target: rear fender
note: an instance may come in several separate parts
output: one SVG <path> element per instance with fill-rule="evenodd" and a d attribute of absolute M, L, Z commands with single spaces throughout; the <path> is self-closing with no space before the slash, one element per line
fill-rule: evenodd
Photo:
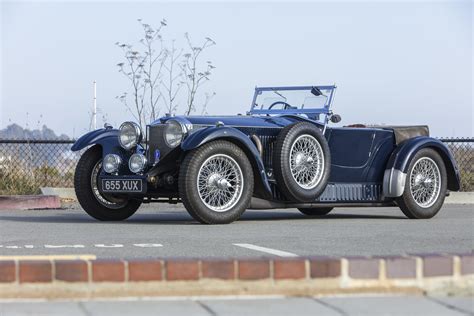
<path fill-rule="evenodd" d="M 239 146 L 246 154 L 253 168 L 257 183 L 262 185 L 266 193 L 271 195 L 271 188 L 266 174 L 264 165 L 257 148 L 248 136 L 236 128 L 223 126 L 219 127 L 208 127 L 193 133 L 187 137 L 181 145 L 181 149 L 185 152 L 195 149 L 213 140 L 222 139 L 232 142 Z"/>
<path fill-rule="evenodd" d="M 409 166 L 413 158 L 418 151 L 424 148 L 430 148 L 436 151 L 442 158 L 446 168 L 448 180 L 447 186 L 449 190 L 456 191 L 460 190 L 460 177 L 458 168 L 455 160 L 449 149 L 439 140 L 425 136 L 419 136 L 407 140 L 398 145 L 392 154 L 387 164 L 384 175 L 383 186 L 383 192 L 385 197 L 398 197 L 402 195 L 405 188 L 405 183 Z"/>

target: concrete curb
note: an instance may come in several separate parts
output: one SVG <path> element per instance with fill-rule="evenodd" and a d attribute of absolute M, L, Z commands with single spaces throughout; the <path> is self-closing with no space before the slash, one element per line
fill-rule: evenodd
<path fill-rule="evenodd" d="M 450 192 L 450 195 L 445 199 L 445 203 L 448 204 L 474 204 L 474 192 Z"/>
<path fill-rule="evenodd" d="M 404 293 L 422 293 L 463 291 L 472 294 L 474 281 L 474 253 L 451 255 L 416 255 L 395 257 L 364 257 L 330 258 L 321 257 L 286 259 L 185 259 L 121 260 L 48 260 L 34 261 L 12 260 L 0 261 L 0 298 L 31 298 L 35 297 L 50 298 L 129 296 L 210 295 L 267 294 L 302 295 L 312 295 L 336 293 L 389 292 Z"/>
<path fill-rule="evenodd" d="M 40 188 L 42 196 L 43 195 L 55 195 L 62 199 L 68 200 L 77 201 L 77 199 L 74 188 L 51 187 L 42 187 Z"/>
<path fill-rule="evenodd" d="M 59 197 L 54 195 L 23 195 L 19 196 L 0 196 L 0 210 L 20 210 L 43 209 L 53 209 L 61 207 L 61 203 Z"/>

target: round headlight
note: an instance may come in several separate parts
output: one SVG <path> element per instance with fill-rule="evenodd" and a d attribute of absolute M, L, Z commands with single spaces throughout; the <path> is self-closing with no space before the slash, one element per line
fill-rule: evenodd
<path fill-rule="evenodd" d="M 120 157 L 121 156 L 119 156 L 115 154 L 107 154 L 103 160 L 103 170 L 107 173 L 112 173 L 117 172 L 119 168 L 122 161 Z"/>
<path fill-rule="evenodd" d="M 139 125 L 133 122 L 124 122 L 120 127 L 119 142 L 122 147 L 127 150 L 134 148 L 137 144 L 141 142 L 142 134 Z"/>
<path fill-rule="evenodd" d="M 138 173 L 142 172 L 145 168 L 146 166 L 147 160 L 145 156 L 141 154 L 134 154 L 130 157 L 129 164 L 129 169 L 134 173 Z"/>
<path fill-rule="evenodd" d="M 172 148 L 176 147 L 181 144 L 182 141 L 187 132 L 187 127 L 183 124 L 176 120 L 170 120 L 166 122 L 166 126 L 164 134 L 164 138 L 167 145 Z"/>

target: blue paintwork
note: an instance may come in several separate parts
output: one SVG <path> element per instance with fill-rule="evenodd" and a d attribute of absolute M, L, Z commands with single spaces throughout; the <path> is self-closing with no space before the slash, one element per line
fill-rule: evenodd
<path fill-rule="evenodd" d="M 257 148 L 247 135 L 237 129 L 232 127 L 223 126 L 221 127 L 208 127 L 193 133 L 188 137 L 184 141 L 181 145 L 181 149 L 185 152 L 199 147 L 208 142 L 218 139 L 223 139 L 231 141 L 240 145 L 247 153 L 248 158 L 251 159 L 251 163 L 256 166 L 267 193 L 271 194 L 271 189 L 265 171 L 264 165 Z"/>
<path fill-rule="evenodd" d="M 395 143 L 393 132 L 388 130 L 377 130 L 375 135 L 374 144 L 371 151 L 371 160 L 369 165 L 365 173 L 366 175 L 366 182 L 375 182 L 379 183 L 382 182 L 386 165 L 388 160 L 396 146 Z"/>
<path fill-rule="evenodd" d="M 228 126 L 251 127 L 276 128 L 281 128 L 289 124 L 296 122 L 298 119 L 294 117 L 288 116 L 277 117 L 269 116 L 261 116 L 239 115 L 233 116 L 176 116 L 179 118 L 183 118 L 192 123 L 198 125 L 204 125 L 215 126 L 217 122 L 221 122 Z M 159 119 L 162 120 L 154 123 L 165 122 L 170 119 L 177 118 L 175 117 L 167 117 Z"/>
<path fill-rule="evenodd" d="M 75 142 L 71 148 L 72 151 L 78 151 L 90 145 L 94 144 L 98 144 L 104 147 L 113 147 L 117 145 L 120 146 L 118 140 L 119 130 L 115 129 L 97 129 L 86 134 L 81 137 Z"/>
<path fill-rule="evenodd" d="M 390 155 L 394 148 L 394 136 L 392 131 L 374 128 L 328 128 L 326 134 L 331 154 L 331 173 L 329 182 L 353 183 L 370 182 L 382 182 L 385 165 Z"/>
<path fill-rule="evenodd" d="M 447 170 L 448 180 L 448 190 L 458 191 L 460 188 L 460 174 L 455 160 L 449 149 L 439 140 L 425 136 L 419 136 L 407 140 L 401 143 L 393 152 L 387 164 L 386 169 L 390 169 L 393 168 L 401 171 L 405 173 L 407 172 L 412 159 L 418 150 L 425 148 L 431 148 L 437 151 L 443 159 Z"/>
<path fill-rule="evenodd" d="M 116 154 L 120 156 L 123 161 L 128 161 L 129 157 L 131 156 L 132 152 L 128 152 L 121 147 L 118 140 L 119 130 L 113 129 L 107 128 L 109 129 L 99 129 L 88 133 L 79 138 L 73 145 L 71 148 L 72 151 L 78 151 L 92 145 L 98 145 L 102 147 L 102 156 L 104 157 L 108 154 Z M 128 169 L 128 165 L 124 164 L 119 170 L 120 174 L 131 174 L 130 170 Z M 143 152 L 143 148 L 141 146 L 137 146 L 136 152 Z"/>

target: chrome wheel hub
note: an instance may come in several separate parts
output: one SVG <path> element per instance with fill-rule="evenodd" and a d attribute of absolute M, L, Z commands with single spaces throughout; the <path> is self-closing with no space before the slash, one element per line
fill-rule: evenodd
<path fill-rule="evenodd" d="M 198 173 L 197 184 L 198 193 L 201 200 L 210 210 L 217 212 L 224 212 L 235 206 L 240 199 L 243 191 L 244 180 L 241 168 L 233 158 L 227 155 L 221 154 L 217 154 L 208 158 L 202 165 Z"/>
<path fill-rule="evenodd" d="M 410 176 L 410 192 L 414 200 L 420 207 L 425 208 L 431 207 L 436 201 L 440 193 L 441 187 L 441 178 L 439 169 L 436 163 L 431 159 L 427 157 L 423 157 L 416 161 L 412 169 Z"/>
<path fill-rule="evenodd" d="M 321 180 L 324 172 L 324 157 L 322 149 L 318 141 L 312 135 L 305 134 L 298 137 L 293 144 L 290 151 L 289 164 L 291 173 L 294 179 L 299 186 L 305 189 L 311 189 L 317 186 Z"/>
<path fill-rule="evenodd" d="M 221 175 L 216 173 L 211 175 L 208 180 L 208 186 L 216 189 L 225 190 L 231 187 L 232 186 L 231 184 L 226 178 Z"/>

